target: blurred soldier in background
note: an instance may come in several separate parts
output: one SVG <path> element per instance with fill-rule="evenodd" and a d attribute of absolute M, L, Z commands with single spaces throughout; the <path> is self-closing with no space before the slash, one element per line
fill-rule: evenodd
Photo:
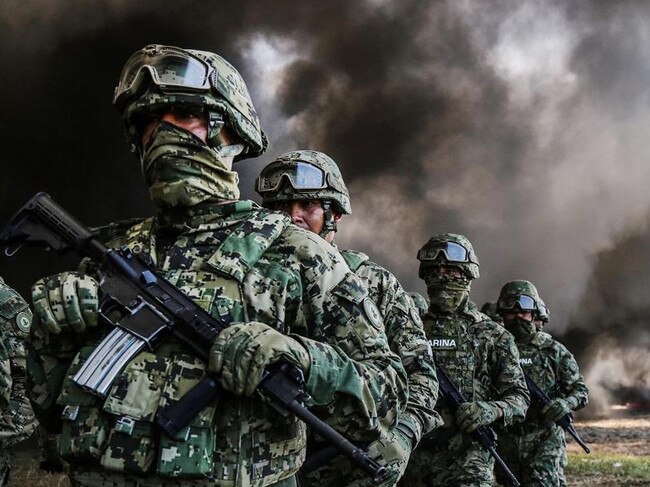
<path fill-rule="evenodd" d="M 411 451 L 423 435 L 439 424 L 439 417 L 433 410 L 437 396 L 437 381 L 421 320 L 417 309 L 394 275 L 368 258 L 364 253 L 352 250 L 340 250 L 342 255 L 352 271 L 360 277 L 368 289 L 375 308 L 384 320 L 385 330 L 391 349 L 401 357 L 409 377 L 409 402 L 389 436 L 370 445 L 369 451 L 391 469 L 391 475 L 380 485 L 393 485 L 403 473 Z M 321 151 L 300 150 L 283 154 L 264 168 L 256 182 L 256 190 L 262 197 L 262 206 L 287 213 L 296 225 L 319 235 L 333 245 L 337 225 L 343 216 L 351 213 L 349 191 L 335 162 Z M 311 472 L 301 481 L 313 486 L 352 485 L 378 485 L 353 467 L 349 459 L 339 458 Z M 315 442 L 309 448 L 308 459 L 312 451 L 322 447 Z"/>
<path fill-rule="evenodd" d="M 152 44 L 133 54 L 124 66 L 113 100 L 123 115 L 129 141 L 138 157 L 157 213 L 155 217 L 113 224 L 96 231 L 112 248 L 126 247 L 154 265 L 163 276 L 220 321 L 230 325 L 213 343 L 208 364 L 172 336 L 154 352 L 144 351 L 126 364 L 104 400 L 82 389 L 71 378 L 110 329 L 98 317 L 97 263 L 84 260 L 79 272 L 67 272 L 42 279 L 33 286 L 35 313 L 33 334 L 32 399 L 50 432 L 60 433 L 59 451 L 69 465 L 73 485 L 179 486 L 184 485 L 262 486 L 293 486 L 306 450 L 306 426 L 292 415 L 284 418 L 255 392 L 267 366 L 277 362 L 290 363 L 304 372 L 309 403 L 327 422 L 354 440 L 369 442 L 386 435 L 406 401 L 406 377 L 398 357 L 388 347 L 381 317 L 375 314 L 362 282 L 349 269 L 337 252 L 319 238 L 291 224 L 290 218 L 262 209 L 250 201 L 239 201 L 238 174 L 231 169 L 234 161 L 263 154 L 267 144 L 245 83 L 236 69 L 216 53 Z M 217 378 L 229 394 L 204 408 L 174 439 L 161 433 L 154 422 L 158 412 L 179 400 L 208 373 Z"/>
<path fill-rule="evenodd" d="M 551 487 L 566 486 L 564 468 L 567 462 L 564 430 L 554 423 L 568 413 L 584 407 L 587 403 L 588 390 L 571 353 L 561 344 L 537 328 L 536 322 L 548 319 L 548 311 L 533 284 L 523 279 L 507 282 L 502 288 L 497 303 L 499 312 L 503 318 L 505 328 L 513 334 L 520 354 L 520 362 L 524 371 L 552 400 L 542 411 L 535 403 L 531 404 L 524 422 L 500 429 L 499 451 L 523 486 L 529 485 Z"/>
<path fill-rule="evenodd" d="M 494 478 L 493 471 L 494 461 L 490 454 L 468 435 L 481 426 L 498 425 L 509 425 L 524 418 L 529 399 L 513 337 L 476 308 L 469 298 L 471 281 L 479 277 L 479 263 L 471 243 L 463 235 L 443 234 L 431 238 L 417 253 L 420 264 L 419 275 L 425 282 L 429 299 L 429 309 L 423 320 L 425 331 L 437 360 L 466 401 L 455 412 L 442 394 L 436 406 L 445 424 L 423 439 L 414 454 L 400 483 L 406 487 L 438 485 L 487 487 L 493 485 Z"/>

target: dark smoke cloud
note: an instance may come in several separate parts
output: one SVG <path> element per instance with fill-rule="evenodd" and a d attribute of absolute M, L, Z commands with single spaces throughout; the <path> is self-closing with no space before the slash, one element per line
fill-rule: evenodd
<path fill-rule="evenodd" d="M 408 288 L 423 291 L 414 257 L 418 247 L 434 233 L 452 231 L 466 234 L 474 243 L 480 259 L 482 278 L 473 286 L 477 302 L 493 299 L 504 281 L 526 277 L 537 284 L 553 314 L 550 331 L 577 334 L 591 335 L 597 329 L 569 319 L 593 288 L 595 256 L 614 245 L 648 214 L 650 170 L 649 111 L 650 53 L 647 48 L 650 5 L 644 1 L 577 1 L 382 0 L 313 2 L 278 0 L 274 2 L 128 1 L 35 0 L 0 4 L 0 55 L 3 61 L 0 132 L 4 176 L 0 180 L 0 216 L 4 221 L 33 191 L 48 190 L 89 225 L 152 212 L 136 164 L 127 152 L 119 117 L 110 105 L 113 86 L 126 56 L 147 43 L 156 42 L 214 50 L 229 58 L 243 72 L 272 143 L 265 157 L 239 165 L 245 196 L 253 197 L 252 180 L 267 161 L 287 149 L 304 148 L 322 149 L 338 160 L 351 189 L 354 214 L 341 224 L 340 244 L 364 250 L 394 271 Z M 29 262 L 1 259 L 0 272 L 24 292 L 36 275 L 54 270 L 51 258 Z"/>

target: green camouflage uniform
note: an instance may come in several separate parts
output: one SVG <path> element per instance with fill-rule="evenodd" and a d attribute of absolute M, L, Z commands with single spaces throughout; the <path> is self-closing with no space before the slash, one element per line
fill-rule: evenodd
<path fill-rule="evenodd" d="M 167 220 L 151 219 L 129 225 L 114 225 L 105 230 L 111 247 L 128 245 L 134 253 L 149 255 L 165 277 L 217 318 L 235 322 L 260 321 L 297 339 L 308 350 L 312 361 L 306 383 L 315 411 L 352 440 L 371 441 L 389 429 L 406 399 L 405 378 L 399 359 L 389 351 L 380 317 L 366 316 L 363 307 L 368 295 L 362 283 L 349 270 L 336 251 L 319 238 L 292 225 L 286 216 L 271 213 L 246 200 L 193 211 L 193 217 L 180 215 Z M 156 412 L 181 397 L 205 376 L 205 364 L 173 339 L 168 341 L 153 354 L 145 351 L 131 361 L 116 380 L 105 402 L 79 389 L 70 379 L 107 329 L 101 325 L 84 335 L 75 334 L 65 343 L 53 334 L 33 334 L 40 367 L 35 368 L 36 375 L 49 379 L 35 384 L 35 401 L 57 415 L 54 400 L 62 407 L 61 456 L 71 464 L 73 482 L 82 485 L 269 485 L 292 477 L 304 460 L 306 436 L 305 424 L 293 418 L 283 419 L 259 398 L 227 396 L 216 406 L 207 407 L 174 440 L 161 435 L 153 425 Z M 57 383 L 57 366 L 71 364 L 61 391 L 50 386 Z M 92 262 L 80 270 L 92 274 Z"/>
<path fill-rule="evenodd" d="M 422 323 L 417 310 L 397 279 L 393 274 L 381 266 L 369 260 L 368 256 L 361 252 L 352 250 L 341 250 L 341 254 L 350 268 L 365 284 L 369 292 L 369 296 L 377 306 L 380 314 L 384 319 L 385 329 L 391 349 L 401 358 L 408 375 L 409 397 L 406 409 L 400 416 L 398 427 L 403 429 L 412 440 L 411 448 L 416 446 L 423 434 L 430 432 L 441 424 L 440 417 L 434 410 L 438 394 L 438 385 L 434 366 L 430 359 L 429 347 L 422 328 Z M 332 462 L 312 472 L 305 478 L 306 484 L 313 487 L 338 485 L 371 486 L 378 484 L 353 466 L 349 460 L 339 456 Z M 390 475 L 382 485 L 394 485 L 396 478 L 404 469 L 406 465 L 405 459 L 397 451 L 393 458 L 388 458 L 389 449 L 382 448 L 382 457 L 378 461 L 394 470 L 394 475 Z"/>
<path fill-rule="evenodd" d="M 4 283 L 0 277 L 0 336 L 2 340 L 0 351 L 0 405 L 2 409 L 2 416 L 0 422 L 0 454 L 1 458 L 0 485 L 4 485 L 9 473 L 9 455 L 8 448 L 29 437 L 38 426 L 26 395 L 26 355 L 23 340 L 28 336 L 32 319 L 32 314 L 27 304 L 18 293 Z"/>
<path fill-rule="evenodd" d="M 564 468 L 567 463 L 565 435 L 561 427 L 552 422 L 545 421 L 537 405 L 532 404 L 527 413 L 525 422 L 504 428 L 500 431 L 499 451 L 515 475 L 523 486 L 537 486 L 552 487 L 565 486 Z M 582 408 L 587 404 L 588 390 L 574 357 L 563 345 L 556 341 L 548 333 L 538 332 L 529 343 L 517 343 L 520 356 L 520 363 L 525 373 L 552 399 L 560 397 L 571 401 L 574 410 Z"/>
<path fill-rule="evenodd" d="M 445 315 L 436 315 L 431 307 L 423 319 L 424 329 L 434 352 L 456 386 L 467 401 L 495 401 L 503 413 L 503 417 L 494 424 L 511 424 L 524 418 L 528 403 L 528 394 L 520 367 L 518 363 L 519 358 L 513 337 L 500 326 L 478 311 L 473 303 L 466 301 L 459 311 Z M 493 468 L 494 462 L 489 453 L 456 426 L 454 414 L 442 395 L 436 406 L 444 422 L 443 426 L 424 438 L 412 455 L 405 474 L 399 484 L 406 487 L 438 485 L 453 486 L 490 486 L 494 483 Z"/>

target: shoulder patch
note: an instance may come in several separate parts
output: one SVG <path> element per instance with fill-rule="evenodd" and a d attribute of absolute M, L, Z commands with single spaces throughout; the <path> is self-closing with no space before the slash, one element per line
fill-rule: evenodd
<path fill-rule="evenodd" d="M 375 328 L 382 331 L 383 325 L 382 318 L 378 309 L 374 302 L 370 298 L 366 298 L 363 302 L 363 306 L 367 316 L 370 321 Z"/>
<path fill-rule="evenodd" d="M 31 326 L 31 317 L 29 313 L 25 311 L 21 311 L 16 317 L 16 323 L 19 330 L 25 333 L 29 333 Z"/>

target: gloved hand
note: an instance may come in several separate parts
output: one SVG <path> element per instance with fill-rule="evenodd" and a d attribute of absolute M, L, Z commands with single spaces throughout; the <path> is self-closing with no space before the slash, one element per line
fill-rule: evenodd
<path fill-rule="evenodd" d="M 210 350 L 209 371 L 221 377 L 221 382 L 224 388 L 239 396 L 251 396 L 262 379 L 264 369 L 270 364 L 281 361 L 291 362 L 307 373 L 310 365 L 310 357 L 308 352 L 301 343 L 287 335 L 281 333 L 265 324 L 256 322 L 234 324 L 222 331 Z"/>
<path fill-rule="evenodd" d="M 460 405 L 456 413 L 456 423 L 463 432 L 470 433 L 482 426 L 486 426 L 497 420 L 502 414 L 498 406 L 492 402 L 480 401 L 475 402 L 467 402 Z"/>
<path fill-rule="evenodd" d="M 557 421 L 572 410 L 572 407 L 566 399 L 556 398 L 551 401 L 542 411 L 543 416 L 546 421 Z"/>
<path fill-rule="evenodd" d="M 98 284 L 92 277 L 76 272 L 64 272 L 38 280 L 32 287 L 32 297 L 35 315 L 44 331 L 57 335 L 71 330 L 77 333 L 82 333 L 89 327 L 95 327 L 98 322 Z"/>
<path fill-rule="evenodd" d="M 401 478 L 406 468 L 413 446 L 413 441 L 410 430 L 406 427 L 398 423 L 395 427 L 391 429 L 386 439 L 380 439 L 370 444 L 368 448 L 368 455 L 388 468 L 388 474 L 379 484 L 367 475 L 363 475 L 363 479 L 360 483 L 352 482 L 358 487 L 388 487 L 396 485 L 397 481 Z"/>

